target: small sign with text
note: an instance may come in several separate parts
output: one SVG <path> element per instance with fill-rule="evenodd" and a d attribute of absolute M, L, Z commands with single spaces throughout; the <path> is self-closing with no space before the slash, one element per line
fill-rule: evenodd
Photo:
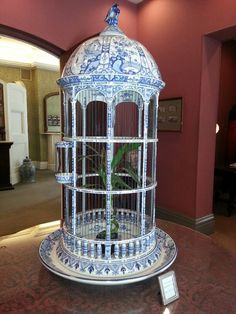
<path fill-rule="evenodd" d="M 177 285 L 176 281 L 175 272 L 173 271 L 169 271 L 169 272 L 159 276 L 158 278 L 160 287 L 163 304 L 165 305 L 169 303 L 170 303 L 179 298 L 179 294 Z"/>

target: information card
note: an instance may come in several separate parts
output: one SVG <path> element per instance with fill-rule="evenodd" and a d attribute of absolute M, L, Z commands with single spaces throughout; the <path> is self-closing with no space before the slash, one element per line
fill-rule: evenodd
<path fill-rule="evenodd" d="M 165 305 L 172 302 L 177 299 L 179 298 L 179 294 L 174 271 L 170 271 L 170 272 L 164 274 L 158 277 L 159 282 L 160 286 L 161 293 L 163 304 Z"/>

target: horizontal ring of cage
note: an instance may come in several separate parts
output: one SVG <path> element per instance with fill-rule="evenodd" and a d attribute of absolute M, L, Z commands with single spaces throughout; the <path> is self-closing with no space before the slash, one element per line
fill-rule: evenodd
<path fill-rule="evenodd" d="M 143 138 L 135 137 L 117 137 L 109 138 L 109 139 L 106 137 L 92 137 L 86 136 L 88 137 L 74 137 L 76 138 L 68 137 L 63 137 L 64 141 L 72 142 L 77 141 L 77 142 L 90 143 L 131 143 L 129 142 L 138 143 L 143 143 L 144 141 L 144 139 Z M 148 139 L 144 142 L 150 143 L 154 143 L 158 142 L 158 139 L 154 138 L 146 138 Z"/>
<path fill-rule="evenodd" d="M 100 229 L 104 228 L 106 226 L 102 224 L 104 224 L 106 220 L 106 208 L 94 208 L 91 210 L 87 210 L 85 213 L 81 212 L 76 214 L 77 236 L 83 238 L 89 234 L 90 234 L 89 238 L 91 239 L 91 235 L 94 235 L 94 233 L 101 231 Z M 135 210 L 120 208 L 116 208 L 116 212 L 115 217 L 119 223 L 128 223 L 139 227 L 140 221 L 136 211 Z M 149 215 L 145 215 L 145 225 L 146 229 L 145 234 L 148 234 L 154 228 L 153 223 Z M 136 239 L 143 236 L 136 236 L 140 233 L 137 227 L 136 232 L 132 228 L 132 234 L 129 235 L 132 236 Z M 63 228 L 69 233 L 75 235 L 72 230 L 72 229 L 67 227 L 69 226 L 64 222 Z M 124 228 L 120 228 L 122 229 L 118 231 L 122 236 L 124 233 Z M 84 227 L 89 224 L 92 228 L 88 229 Z M 96 240 L 104 242 L 100 238 L 100 240 Z M 72 223 L 69 223 L 70 228 Z M 117 239 L 113 241 L 117 241 Z M 72 219 L 72 217 L 69 218 Z M 126 232 L 127 234 L 127 229 Z"/>
<path fill-rule="evenodd" d="M 125 209 L 119 209 L 118 211 L 117 218 L 120 224 L 124 225 L 127 229 L 133 225 L 137 229 L 131 228 L 130 238 L 124 238 L 108 241 L 95 238 L 98 231 L 104 228 L 105 218 L 104 219 L 105 209 L 95 209 L 84 214 L 79 214 L 77 217 L 78 225 L 77 234 L 72 234 L 70 229 L 67 229 L 65 224 L 63 228 L 63 246 L 69 250 L 82 256 L 87 256 L 91 254 L 96 258 L 102 258 L 103 256 L 98 252 L 101 247 L 101 245 L 111 247 L 113 246 L 114 251 L 112 257 L 116 258 L 120 256 L 124 258 L 135 256 L 142 256 L 153 249 L 155 245 L 155 228 L 151 224 L 150 217 L 146 216 L 147 220 L 147 227 L 146 234 L 141 236 L 137 236 L 137 231 L 139 228 L 139 223 L 133 211 Z M 120 231 L 120 235 L 123 236 L 124 230 Z M 133 231 L 136 230 L 136 233 Z"/>
<path fill-rule="evenodd" d="M 97 259 L 106 259 L 104 254 L 100 253 L 101 248 L 99 247 L 104 245 L 109 246 L 115 246 L 115 250 L 114 255 L 111 255 L 111 259 L 115 260 L 118 258 L 124 258 L 125 260 L 129 260 L 137 257 L 141 258 L 148 255 L 152 252 L 155 247 L 156 243 L 155 234 L 156 230 L 155 229 L 147 235 L 141 238 L 131 239 L 133 240 L 128 242 L 120 241 L 102 241 L 92 240 L 81 238 L 72 237 L 71 235 L 64 232 L 63 237 L 63 242 L 60 243 L 63 247 L 64 250 L 68 251 L 68 253 L 73 252 L 74 256 L 75 255 L 91 258 L 90 257 Z"/>
<path fill-rule="evenodd" d="M 72 142 L 68 141 L 62 141 L 58 142 L 55 144 L 56 148 L 72 148 L 73 144 Z"/>
<path fill-rule="evenodd" d="M 127 189 L 111 190 L 111 191 L 99 189 L 82 187 L 76 186 L 73 185 L 73 181 L 74 177 L 71 173 L 57 173 L 55 174 L 57 182 L 65 184 L 68 189 L 73 190 L 80 192 L 92 194 L 112 194 L 110 195 L 119 194 L 129 194 L 140 193 L 151 190 L 156 188 L 157 184 L 157 182 L 152 182 L 151 178 L 147 176 L 147 181 L 150 183 L 144 187 L 139 187 L 135 189 Z M 99 177 L 99 174 L 87 174 L 86 173 L 85 178 L 98 177 Z M 115 174 L 117 175 L 126 177 L 130 177 L 128 174 L 118 173 Z M 78 179 L 82 179 L 84 175 L 77 175 L 76 178 Z"/>
<path fill-rule="evenodd" d="M 66 173 L 60 172 L 62 173 L 56 173 L 55 176 L 57 182 L 61 184 L 65 184 L 72 183 L 73 181 L 73 179 L 74 177 L 72 173 Z"/>

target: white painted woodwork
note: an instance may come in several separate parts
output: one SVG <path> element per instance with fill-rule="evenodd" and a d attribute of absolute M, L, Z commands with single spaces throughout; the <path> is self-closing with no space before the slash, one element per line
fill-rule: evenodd
<path fill-rule="evenodd" d="M 25 87 L 15 83 L 6 83 L 6 122 L 7 120 L 6 136 L 8 141 L 12 141 L 13 143 L 10 150 L 10 178 L 11 184 L 15 184 L 20 181 L 19 172 L 19 168 L 22 163 L 24 158 L 29 155 L 28 134 L 27 111 L 27 100 L 26 91 Z"/>
<path fill-rule="evenodd" d="M 59 133 L 45 133 L 47 134 L 48 150 L 48 164 L 47 168 L 50 170 L 55 171 L 56 161 L 55 144 L 61 140 L 61 134 Z"/>

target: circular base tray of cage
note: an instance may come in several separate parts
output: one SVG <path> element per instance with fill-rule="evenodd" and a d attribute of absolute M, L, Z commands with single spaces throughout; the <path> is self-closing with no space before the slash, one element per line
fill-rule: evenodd
<path fill-rule="evenodd" d="M 71 280 L 88 284 L 103 285 L 115 285 L 132 283 L 147 279 L 163 272 L 173 263 L 177 255 L 177 250 L 173 239 L 161 229 L 157 228 L 156 231 L 156 247 L 153 251 L 153 257 L 148 257 L 136 258 L 128 264 L 121 260 L 114 263 L 104 261 L 102 264 L 93 259 L 85 262 L 80 258 L 75 259 L 73 254 L 67 256 L 67 259 L 62 262 L 59 260 L 57 251 L 60 247 L 60 242 L 62 235 L 61 229 L 58 230 L 49 235 L 46 239 L 42 241 L 39 250 L 40 259 L 44 266 L 52 272 L 60 276 Z"/>

